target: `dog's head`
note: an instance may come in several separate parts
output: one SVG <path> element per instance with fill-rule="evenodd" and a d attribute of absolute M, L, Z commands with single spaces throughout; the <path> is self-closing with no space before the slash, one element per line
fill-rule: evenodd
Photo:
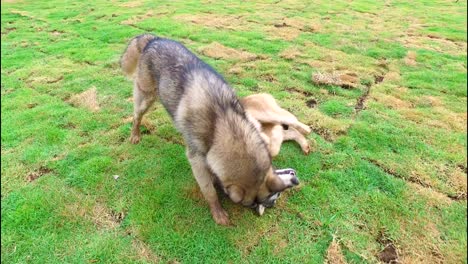
<path fill-rule="evenodd" d="M 256 208 L 260 205 L 267 207 L 271 207 L 282 192 L 286 189 L 294 186 L 299 183 L 293 169 L 280 170 L 274 171 L 272 164 L 272 159 L 267 147 L 259 132 L 252 123 L 243 118 L 239 118 L 238 115 L 227 115 L 225 119 L 220 119 L 217 124 L 212 145 L 206 156 L 206 161 L 211 171 L 216 177 L 223 189 L 233 202 L 242 204 L 247 207 Z"/>

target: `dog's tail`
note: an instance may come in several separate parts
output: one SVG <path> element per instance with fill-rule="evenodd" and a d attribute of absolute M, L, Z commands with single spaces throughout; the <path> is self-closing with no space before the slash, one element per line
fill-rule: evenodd
<path fill-rule="evenodd" d="M 153 40 L 159 38 L 151 34 L 143 34 L 133 38 L 129 43 L 127 47 L 120 60 L 120 65 L 123 71 L 128 77 L 132 77 L 132 76 L 136 69 L 142 52 L 148 43 Z"/>

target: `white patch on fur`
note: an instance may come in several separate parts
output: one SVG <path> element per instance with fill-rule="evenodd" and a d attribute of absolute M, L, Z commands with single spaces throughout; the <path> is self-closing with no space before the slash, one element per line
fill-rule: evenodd
<path fill-rule="evenodd" d="M 290 169 L 275 170 L 277 171 L 275 171 L 278 176 L 283 182 L 286 186 L 291 187 L 296 185 L 298 185 L 293 182 L 298 182 L 298 180 L 296 176 L 295 170 L 288 168 Z"/>
<path fill-rule="evenodd" d="M 261 216 L 264 214 L 265 208 L 264 206 L 260 204 L 261 205 L 258 205 L 256 209 L 257 213 Z"/>

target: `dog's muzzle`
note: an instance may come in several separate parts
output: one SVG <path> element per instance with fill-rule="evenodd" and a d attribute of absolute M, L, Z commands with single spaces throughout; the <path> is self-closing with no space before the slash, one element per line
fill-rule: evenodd
<path fill-rule="evenodd" d="M 299 185 L 299 181 L 296 175 L 296 171 L 293 169 L 287 168 L 289 169 L 285 169 L 275 170 L 275 172 L 285 184 L 286 186 L 291 187 Z M 256 211 L 260 216 L 264 214 L 265 208 L 269 208 L 273 207 L 279 197 L 280 197 L 281 193 L 279 192 L 275 192 L 277 193 L 273 193 L 263 201 L 260 203 L 256 203 L 251 206 L 250 207 Z"/>

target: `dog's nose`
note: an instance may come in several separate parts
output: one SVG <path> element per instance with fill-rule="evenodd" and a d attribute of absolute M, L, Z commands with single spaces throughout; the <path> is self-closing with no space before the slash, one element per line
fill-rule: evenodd
<path fill-rule="evenodd" d="M 291 183 L 292 181 L 293 185 L 297 186 L 295 185 L 299 185 L 299 181 L 297 177 L 294 175 L 291 180 Z"/>

